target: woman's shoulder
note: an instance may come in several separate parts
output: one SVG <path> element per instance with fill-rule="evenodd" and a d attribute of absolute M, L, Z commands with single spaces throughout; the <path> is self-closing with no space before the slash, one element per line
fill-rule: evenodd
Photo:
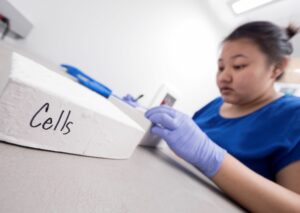
<path fill-rule="evenodd" d="M 295 113 L 299 113 L 300 116 L 300 97 L 289 95 L 285 95 L 283 96 L 273 103 L 271 105 L 274 110 L 277 110 L 283 113 L 289 113 L 293 112 Z"/>
<path fill-rule="evenodd" d="M 278 98 L 283 102 L 289 102 L 293 103 L 300 104 L 300 98 L 299 96 L 289 95 L 284 95 L 282 96 L 280 97 L 282 98 Z"/>
<path fill-rule="evenodd" d="M 265 118 L 261 121 L 267 123 L 271 126 L 273 127 L 277 125 L 281 132 L 284 132 L 284 134 L 288 134 L 295 131 L 299 132 L 300 130 L 300 126 L 294 124 L 298 124 L 300 121 L 300 97 L 299 97 L 287 95 L 281 97 L 272 103 L 263 110 L 257 115 L 262 116 Z"/>
<path fill-rule="evenodd" d="M 203 107 L 201 108 L 197 111 L 195 113 L 193 117 L 194 118 L 199 117 L 197 116 L 201 115 L 208 113 L 210 114 L 213 113 L 218 113 L 220 107 L 223 102 L 223 101 L 222 97 L 218 97 L 214 99 Z"/>

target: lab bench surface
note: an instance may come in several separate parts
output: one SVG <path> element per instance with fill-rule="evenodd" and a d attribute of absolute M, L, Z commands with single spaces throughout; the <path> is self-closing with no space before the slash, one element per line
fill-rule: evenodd
<path fill-rule="evenodd" d="M 0 212 L 72 212 L 131 213 L 166 212 L 186 212 L 190 213 L 197 212 L 243 212 L 245 211 L 230 200 L 196 169 L 179 159 L 167 149 L 157 149 L 138 147 L 132 157 L 127 160 L 114 160 L 86 157 L 27 148 L 0 142 Z"/>

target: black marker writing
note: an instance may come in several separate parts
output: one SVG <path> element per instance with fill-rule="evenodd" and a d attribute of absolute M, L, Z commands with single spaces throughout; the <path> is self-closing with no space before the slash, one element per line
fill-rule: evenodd
<path fill-rule="evenodd" d="M 52 117 L 48 117 L 44 122 L 39 122 L 38 115 L 44 112 L 44 113 L 48 113 L 49 107 L 50 109 L 50 105 L 49 103 L 45 103 L 33 116 L 30 121 L 30 125 L 32 128 L 36 128 L 40 126 L 43 128 L 41 129 L 47 130 L 52 129 L 53 125 L 54 127 L 53 129 L 54 131 L 57 129 L 61 122 L 65 111 L 63 110 L 62 110 L 56 123 L 55 126 L 53 121 L 54 121 Z M 75 123 L 69 120 L 71 113 L 71 112 L 69 109 L 67 116 L 64 121 L 62 126 L 60 130 L 64 136 L 70 133 L 71 131 L 71 127 L 69 127 Z"/>

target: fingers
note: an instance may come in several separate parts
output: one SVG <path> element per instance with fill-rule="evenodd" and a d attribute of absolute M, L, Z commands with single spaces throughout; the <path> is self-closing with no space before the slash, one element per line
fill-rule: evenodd
<path fill-rule="evenodd" d="M 128 101 L 134 102 L 136 100 L 133 98 L 134 97 L 128 94 L 124 97 L 123 96 L 123 100 Z"/>
<path fill-rule="evenodd" d="M 175 117 L 176 113 L 176 111 L 172 108 L 168 106 L 163 105 L 161 106 L 155 107 L 148 110 L 145 114 L 145 115 L 148 119 L 151 115 L 159 113 L 164 113 L 168 115 L 173 118 Z"/>
<path fill-rule="evenodd" d="M 158 113 L 154 113 L 147 118 L 153 123 L 161 127 L 161 128 L 165 128 L 169 130 L 173 130 L 177 128 L 178 127 L 177 123 L 174 118 L 173 118 L 167 114 L 162 112 L 156 112 Z"/>
<path fill-rule="evenodd" d="M 161 137 L 162 138 L 166 138 L 167 134 L 168 136 L 169 130 L 162 128 L 158 126 L 153 126 L 151 129 L 151 133 L 152 133 Z"/>
<path fill-rule="evenodd" d="M 125 95 L 127 96 L 122 97 L 122 100 L 133 107 L 137 107 L 139 105 L 137 101 L 133 98 L 134 97 L 129 94 Z"/>
<path fill-rule="evenodd" d="M 179 123 L 178 122 L 178 118 L 177 114 L 178 114 L 176 110 L 168 106 L 159 106 L 151 109 L 146 112 L 145 115 L 148 119 L 158 126 L 162 127 L 160 128 L 165 128 L 169 130 L 174 130 L 177 128 L 178 128 Z"/>

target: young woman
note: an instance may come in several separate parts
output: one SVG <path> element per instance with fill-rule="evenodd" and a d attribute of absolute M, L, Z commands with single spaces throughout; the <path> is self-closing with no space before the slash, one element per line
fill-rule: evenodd
<path fill-rule="evenodd" d="M 197 167 L 226 193 L 250 211 L 259 212 L 300 212 L 300 98 L 292 96 L 283 95 L 275 91 L 273 85 L 276 80 L 281 77 L 288 64 L 289 56 L 293 52 L 290 40 L 299 30 L 291 26 L 284 30 L 269 22 L 250 22 L 237 28 L 223 41 L 222 50 L 218 61 L 219 67 L 217 74 L 217 83 L 222 97 L 216 99 L 197 112 L 192 119 L 184 114 L 166 106 L 155 107 L 147 111 L 145 116 L 155 124 L 151 132 L 162 137 L 176 154 Z"/>

